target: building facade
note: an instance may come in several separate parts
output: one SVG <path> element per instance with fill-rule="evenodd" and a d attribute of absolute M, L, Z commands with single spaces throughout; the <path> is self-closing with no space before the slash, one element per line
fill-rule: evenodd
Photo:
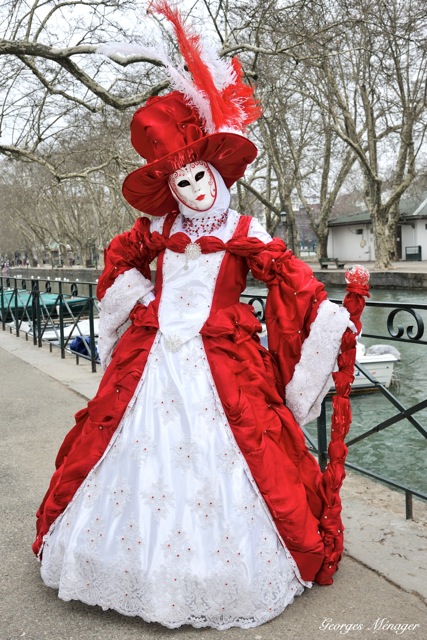
<path fill-rule="evenodd" d="M 342 216 L 329 221 L 328 255 L 329 257 L 351 262 L 375 261 L 375 253 L 374 238 L 371 219 L 368 210 L 352 215 Z M 427 192 L 421 199 L 407 198 L 401 200 L 397 242 L 399 258 L 403 260 L 427 260 Z"/>

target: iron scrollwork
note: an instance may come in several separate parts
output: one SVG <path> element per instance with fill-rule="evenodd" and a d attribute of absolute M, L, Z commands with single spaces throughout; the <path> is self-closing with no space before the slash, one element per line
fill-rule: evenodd
<path fill-rule="evenodd" d="M 255 315 L 260 322 L 265 322 L 265 298 L 261 296 L 252 296 L 248 302 L 248 304 L 253 306 L 255 310 Z"/>
<path fill-rule="evenodd" d="M 400 308 L 396 308 L 390 313 L 387 319 L 387 329 L 391 337 L 396 338 L 400 338 L 403 336 L 405 329 L 400 323 L 395 328 L 393 325 L 396 315 L 400 312 L 407 312 L 416 320 L 416 329 L 412 324 L 406 327 L 406 333 L 409 339 L 413 341 L 416 341 L 421 339 L 424 333 L 424 323 L 422 318 L 416 310 L 409 308 L 402 309 Z"/>

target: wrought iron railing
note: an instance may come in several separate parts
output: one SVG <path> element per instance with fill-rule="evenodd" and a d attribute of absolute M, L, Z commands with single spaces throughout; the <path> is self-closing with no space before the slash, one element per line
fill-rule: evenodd
<path fill-rule="evenodd" d="M 424 335 L 424 321 L 420 312 L 427 312 L 427 304 L 366 301 L 366 307 L 389 311 L 385 323 L 387 332 L 375 333 L 364 331 L 364 338 L 370 338 L 395 342 L 401 342 L 427 346 L 427 340 L 423 339 Z M 363 374 L 372 387 L 383 395 L 394 410 L 393 415 L 373 426 L 363 433 L 346 441 L 346 445 L 350 449 L 356 444 L 406 419 L 410 425 L 419 432 L 422 438 L 427 439 L 427 431 L 416 415 L 427 407 L 427 397 L 409 407 L 405 406 L 390 389 L 382 384 L 364 367 L 356 361 L 357 370 Z M 413 516 L 413 496 L 427 500 L 427 495 L 423 492 L 352 463 L 346 461 L 346 467 L 404 492 L 406 509 L 406 518 L 410 520 Z M 328 458 L 328 443 L 326 411 L 326 406 L 332 395 L 328 395 L 323 402 L 321 413 L 317 421 L 317 442 L 305 428 L 304 431 L 311 449 L 318 457 L 321 468 L 325 469 Z M 265 322 L 265 308 L 266 296 L 245 294 L 241 297 L 255 308 L 255 313 L 261 322 Z M 404 322 L 402 318 L 405 314 L 410 316 Z M 341 305 L 342 300 L 331 300 Z"/>
<path fill-rule="evenodd" d="M 81 357 L 90 360 L 92 372 L 96 372 L 99 361 L 96 344 L 99 307 L 95 294 L 96 284 L 89 282 L 74 282 L 58 279 L 29 279 L 18 277 L 6 277 L 0 276 L 0 318 L 2 329 L 13 331 L 18 338 L 22 332 L 27 339 L 31 338 L 35 346 L 42 347 L 43 342 L 48 342 L 51 350 L 59 348 L 62 359 L 66 357 L 67 351 L 74 354 L 77 364 Z"/>
<path fill-rule="evenodd" d="M 57 346 L 63 359 L 68 351 L 74 352 L 77 363 L 81 357 L 90 360 L 92 371 L 96 371 L 98 359 L 96 345 L 99 308 L 95 294 L 96 284 L 89 282 L 71 282 L 62 280 L 10 278 L 0 276 L 0 319 L 3 330 L 11 329 L 18 336 L 22 333 L 33 340 L 34 345 L 41 347 L 44 341 L 49 341 L 51 350 Z M 424 338 L 424 322 L 420 312 L 427 312 L 427 304 L 400 303 L 368 301 L 365 306 L 389 311 L 385 323 L 386 332 L 376 333 L 364 332 L 364 337 L 397 342 L 404 342 L 426 346 L 427 342 Z M 377 391 L 382 394 L 394 409 L 393 415 L 372 426 L 365 432 L 349 439 L 346 443 L 350 449 L 356 444 L 404 420 L 408 422 L 420 435 L 423 439 L 427 439 L 427 431 L 417 416 L 427 405 L 427 397 L 409 407 L 405 406 L 392 391 L 380 383 L 365 367 L 356 362 L 357 368 Z M 317 441 L 308 430 L 304 430 L 310 449 L 318 456 L 320 467 L 325 468 L 328 457 L 327 451 L 328 439 L 326 407 L 331 397 L 327 397 L 323 404 L 321 414 L 317 421 Z M 406 501 L 406 518 L 413 518 L 413 495 L 427 501 L 427 494 L 347 461 L 346 466 L 364 475 L 384 483 L 405 493 Z M 254 306 L 255 313 L 262 323 L 265 319 L 266 295 L 242 294 L 242 300 Z M 404 314 L 409 314 L 411 323 L 394 324 Z M 76 337 L 81 338 L 80 351 L 71 348 Z"/>

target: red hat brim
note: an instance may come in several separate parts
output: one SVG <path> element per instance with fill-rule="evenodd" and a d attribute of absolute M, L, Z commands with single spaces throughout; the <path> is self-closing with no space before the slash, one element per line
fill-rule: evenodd
<path fill-rule="evenodd" d="M 122 189 L 125 199 L 136 209 L 147 214 L 155 216 L 162 216 L 177 209 L 177 204 L 170 190 L 168 183 L 169 176 L 184 165 L 201 160 L 208 162 L 219 172 L 228 188 L 243 176 L 247 166 L 254 160 L 257 154 L 257 148 L 252 142 L 243 136 L 228 132 L 219 132 L 201 138 L 181 149 L 153 162 L 147 164 L 132 172 L 125 178 Z"/>

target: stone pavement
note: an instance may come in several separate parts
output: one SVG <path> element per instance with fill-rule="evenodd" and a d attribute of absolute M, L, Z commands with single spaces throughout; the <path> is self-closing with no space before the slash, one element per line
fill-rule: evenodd
<path fill-rule="evenodd" d="M 153 640 L 162 638 L 184 640 L 305 640 L 330 639 L 345 636 L 362 640 L 402 637 L 423 640 L 427 637 L 427 578 L 426 529 L 422 522 L 426 514 L 426 505 L 415 502 L 416 523 L 404 521 L 404 497 L 352 474 L 346 480 L 343 493 L 346 530 L 346 552 L 332 587 L 315 586 L 300 597 L 280 616 L 266 625 L 250 630 L 233 629 L 221 632 L 210 629 L 195 629 L 188 627 L 172 630 L 76 602 L 64 603 L 40 581 L 38 564 L 31 551 L 34 529 L 34 516 L 52 473 L 55 455 L 64 435 L 72 425 L 72 415 L 95 393 L 101 374 L 92 374 L 86 362 L 77 367 L 72 356 L 62 361 L 57 353 L 50 354 L 46 348 L 39 349 L 23 339 L 0 330 L 0 473 L 2 479 L 0 533 L 1 561 L 0 640 Z M 393 630 L 390 625 L 403 625 Z"/>

